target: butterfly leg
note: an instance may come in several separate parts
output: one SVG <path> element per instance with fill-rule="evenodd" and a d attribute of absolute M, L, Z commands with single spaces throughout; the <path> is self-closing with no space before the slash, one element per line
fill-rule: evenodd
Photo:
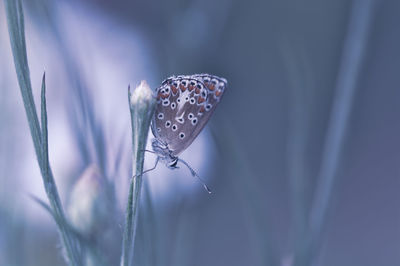
<path fill-rule="evenodd" d="M 141 175 L 142 175 L 155 169 L 157 166 L 160 159 L 160 157 L 157 157 L 155 164 L 153 167 L 144 171 L 143 171 Z M 135 175 L 131 178 L 134 178 L 140 175 L 138 174 Z"/>
<path fill-rule="evenodd" d="M 143 149 L 145 150 L 139 150 L 142 152 L 148 152 L 154 154 L 156 154 L 156 152 L 149 150 Z"/>

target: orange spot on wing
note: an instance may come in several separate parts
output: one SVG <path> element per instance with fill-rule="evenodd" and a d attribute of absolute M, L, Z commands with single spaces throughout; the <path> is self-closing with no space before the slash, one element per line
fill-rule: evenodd
<path fill-rule="evenodd" d="M 186 87 L 181 84 L 180 85 L 179 87 L 182 92 L 184 92 L 186 89 Z"/>
<path fill-rule="evenodd" d="M 191 91 L 195 88 L 194 87 L 193 85 L 189 85 L 188 87 L 189 91 Z"/>
<path fill-rule="evenodd" d="M 215 90 L 215 86 L 212 82 L 211 85 L 210 83 L 208 87 L 210 91 L 214 91 Z"/>
<path fill-rule="evenodd" d="M 171 85 L 171 89 L 174 95 L 175 94 L 179 91 L 178 90 L 175 86 Z"/>
<path fill-rule="evenodd" d="M 170 94 L 168 93 L 164 93 L 166 94 L 161 94 L 161 98 L 164 99 L 168 97 L 169 97 Z"/>
<path fill-rule="evenodd" d="M 201 113 L 205 112 L 205 108 L 204 105 L 202 106 L 201 107 L 199 111 L 199 113 Z"/>
<path fill-rule="evenodd" d="M 204 102 L 205 100 L 206 99 L 201 97 L 201 95 L 198 99 L 197 103 L 200 104 Z"/>
<path fill-rule="evenodd" d="M 200 89 L 196 87 L 195 92 L 197 94 L 199 94 L 200 93 Z"/>
<path fill-rule="evenodd" d="M 217 90 L 215 93 L 215 94 L 218 98 L 221 94 L 222 96 L 222 90 Z"/>

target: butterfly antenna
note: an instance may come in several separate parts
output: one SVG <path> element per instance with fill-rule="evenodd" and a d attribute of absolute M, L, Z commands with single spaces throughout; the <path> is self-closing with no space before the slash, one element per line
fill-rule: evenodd
<path fill-rule="evenodd" d="M 182 162 L 191 172 L 192 176 L 197 178 L 199 181 L 203 186 L 206 191 L 210 194 L 212 193 L 211 189 L 207 186 L 205 182 L 194 170 L 187 162 L 179 158 L 178 157 L 178 161 Z"/>

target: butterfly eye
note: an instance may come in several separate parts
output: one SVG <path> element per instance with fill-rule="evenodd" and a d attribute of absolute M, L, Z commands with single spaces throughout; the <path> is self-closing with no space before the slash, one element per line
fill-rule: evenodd
<path fill-rule="evenodd" d="M 203 98 L 206 98 L 206 91 L 204 89 L 201 94 Z"/>
<path fill-rule="evenodd" d="M 194 115 L 191 113 L 188 114 L 188 119 L 191 120 L 193 119 Z"/>
<path fill-rule="evenodd" d="M 175 131 L 176 131 L 178 127 L 177 126 L 175 123 L 173 126 L 172 124 L 172 130 Z"/>
<path fill-rule="evenodd" d="M 191 123 L 193 124 L 191 125 L 196 125 L 197 123 L 197 118 L 193 118 L 195 119 L 192 119 Z"/>
<path fill-rule="evenodd" d="M 195 99 L 193 98 L 194 97 L 190 98 L 190 104 L 194 104 L 195 103 Z"/>
<path fill-rule="evenodd" d="M 185 86 L 187 86 L 187 82 L 186 81 L 182 81 L 182 85 Z"/>
<path fill-rule="evenodd" d="M 162 104 L 164 106 L 168 106 L 170 103 L 171 102 L 167 99 L 163 101 Z"/>
<path fill-rule="evenodd" d="M 186 103 L 188 100 L 189 102 L 189 97 L 188 96 L 186 97 L 185 98 Z"/>
<path fill-rule="evenodd" d="M 211 109 L 212 105 L 211 104 L 207 104 L 206 106 L 206 110 L 209 111 Z"/>
<path fill-rule="evenodd" d="M 190 85 L 195 86 L 196 84 L 193 80 L 192 82 L 191 80 Z"/>
<path fill-rule="evenodd" d="M 175 109 L 176 108 L 176 104 L 177 103 L 173 102 L 171 104 L 171 109 Z"/>
<path fill-rule="evenodd" d="M 177 82 L 175 82 L 172 84 L 174 87 L 178 87 L 178 86 Z"/>
<path fill-rule="evenodd" d="M 161 132 L 161 128 L 159 126 L 157 129 L 157 132 Z"/>
<path fill-rule="evenodd" d="M 197 84 L 197 88 L 202 89 L 204 87 L 200 84 Z"/>
<path fill-rule="evenodd" d="M 158 119 L 162 120 L 164 118 L 164 114 L 163 113 L 159 113 L 157 117 L 158 117 Z"/>
<path fill-rule="evenodd" d="M 165 88 L 165 93 L 169 93 L 169 88 L 167 88 L 169 87 Z"/>
<path fill-rule="evenodd" d="M 165 127 L 168 128 L 171 126 L 171 120 L 170 122 L 169 120 L 165 122 Z"/>
<path fill-rule="evenodd" d="M 178 105 L 181 101 L 181 99 L 179 97 L 177 100 Z"/>
<path fill-rule="evenodd" d="M 182 131 L 179 135 L 180 139 L 184 139 L 185 135 Z"/>

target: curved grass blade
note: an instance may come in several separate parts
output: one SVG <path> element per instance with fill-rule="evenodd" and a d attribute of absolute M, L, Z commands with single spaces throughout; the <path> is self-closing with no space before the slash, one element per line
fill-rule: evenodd
<path fill-rule="evenodd" d="M 43 76 L 42 85 L 41 109 L 42 123 L 42 130 L 40 127 L 32 92 L 28 62 L 27 58 L 24 25 L 24 20 L 22 6 L 20 0 L 5 0 L 6 11 L 11 47 L 19 85 L 31 134 L 33 141 L 36 155 L 39 165 L 45 190 L 60 233 L 63 245 L 65 249 L 68 261 L 70 265 L 81 265 L 81 261 L 80 256 L 78 242 L 66 225 L 66 219 L 58 192 L 49 163 L 48 156 L 47 118 L 45 92 L 45 76 Z"/>

